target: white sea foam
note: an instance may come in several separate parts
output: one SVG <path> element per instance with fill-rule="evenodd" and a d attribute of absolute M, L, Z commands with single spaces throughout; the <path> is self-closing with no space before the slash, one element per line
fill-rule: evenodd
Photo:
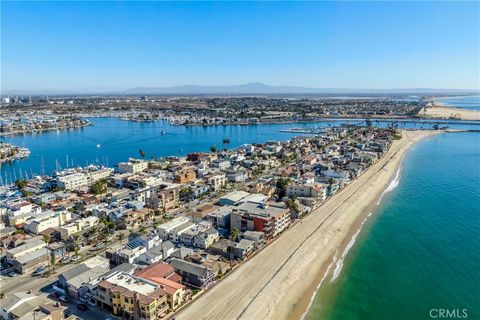
<path fill-rule="evenodd" d="M 363 226 L 368 219 L 372 214 L 372 212 L 370 212 L 367 216 L 362 222 L 360 226 L 356 232 L 352 237 L 350 241 L 345 248 L 341 256 L 337 262 L 334 270 L 333 273 L 330 283 L 333 283 L 337 279 L 340 274 L 343 267 L 343 264 L 344 260 L 348 253 L 354 245 L 359 234 Z"/>
<path fill-rule="evenodd" d="M 379 205 L 382 199 L 385 194 L 392 191 L 399 185 L 400 179 L 400 172 L 401 168 L 399 167 L 396 173 L 396 174 L 395 178 L 391 181 L 389 185 L 384 191 L 380 197 L 377 203 L 377 207 Z"/>
<path fill-rule="evenodd" d="M 330 270 L 334 264 L 337 258 L 337 255 L 338 251 L 336 251 L 333 257 L 331 262 L 328 266 L 321 280 L 317 286 L 315 292 L 310 299 L 308 306 L 306 310 L 302 315 L 300 319 L 303 320 L 304 320 L 308 313 L 316 297 L 317 291 L 319 290 L 330 271 Z"/>

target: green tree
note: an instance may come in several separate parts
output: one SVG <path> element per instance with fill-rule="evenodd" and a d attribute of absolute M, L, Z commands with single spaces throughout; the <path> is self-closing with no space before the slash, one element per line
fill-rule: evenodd
<path fill-rule="evenodd" d="M 145 153 L 141 148 L 139 151 L 140 156 L 144 159 L 145 159 L 146 154 Z"/>
<path fill-rule="evenodd" d="M 179 195 L 181 199 L 185 199 L 190 197 L 193 193 L 193 190 L 191 186 L 188 187 L 180 190 Z"/>
<path fill-rule="evenodd" d="M 230 144 L 230 139 L 226 138 L 223 139 L 223 144 Z"/>
<path fill-rule="evenodd" d="M 210 148 L 210 151 L 214 153 L 217 152 L 217 147 L 214 145 L 213 144 Z"/>
<path fill-rule="evenodd" d="M 287 185 L 288 187 L 289 180 L 285 178 L 281 178 L 277 180 L 276 186 L 277 190 L 277 194 L 280 199 L 284 197 L 285 197 L 286 193 Z"/>
<path fill-rule="evenodd" d="M 51 242 L 52 240 L 50 236 L 48 235 L 44 235 L 43 238 L 44 243 L 45 241 L 46 246 L 48 246 Z M 48 262 L 50 267 L 50 260 Z M 51 252 L 50 253 L 51 255 Z M 53 254 L 52 255 L 53 257 Z"/>
<path fill-rule="evenodd" d="M 56 264 L 56 259 L 54 255 L 52 254 L 51 253 L 50 262 L 50 266 L 53 271 L 55 270 Z"/>
<path fill-rule="evenodd" d="M 297 203 L 294 198 L 289 198 L 286 202 L 286 206 L 290 209 L 295 212 L 299 212 L 299 208 Z"/>
<path fill-rule="evenodd" d="M 333 178 L 329 178 L 328 181 L 329 186 L 332 186 L 335 181 Z"/>
<path fill-rule="evenodd" d="M 77 234 L 75 234 L 71 237 L 73 238 L 74 246 L 74 255 L 77 256 L 79 255 L 79 243 L 78 245 L 79 235 Z"/>
<path fill-rule="evenodd" d="M 236 227 L 232 229 L 231 234 L 231 239 L 234 241 L 236 241 L 239 235 L 239 232 L 238 227 L 237 229 Z"/>
<path fill-rule="evenodd" d="M 106 193 L 107 189 L 107 184 L 106 180 L 102 179 L 102 180 L 97 181 L 91 185 L 91 190 L 94 194 L 98 195 Z"/>
<path fill-rule="evenodd" d="M 120 240 L 124 239 L 125 235 L 123 232 L 121 232 L 118 234 L 117 235 L 118 240 Z"/>
<path fill-rule="evenodd" d="M 28 181 L 24 179 L 19 179 L 15 181 L 15 185 L 18 189 L 22 190 L 27 187 L 28 183 Z"/>

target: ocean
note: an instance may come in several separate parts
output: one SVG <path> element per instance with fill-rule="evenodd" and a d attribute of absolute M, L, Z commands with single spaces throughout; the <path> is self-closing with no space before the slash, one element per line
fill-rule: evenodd
<path fill-rule="evenodd" d="M 435 100 L 444 104 L 444 105 L 457 107 L 459 108 L 471 110 L 480 111 L 480 96 L 468 96 L 464 97 L 455 97 L 441 98 L 435 99 Z"/>
<path fill-rule="evenodd" d="M 306 315 L 305 319 L 350 320 L 386 319 L 390 320 L 421 319 L 434 319 L 448 314 L 448 319 L 480 319 L 480 133 L 467 132 L 442 134 L 418 143 L 406 155 L 397 176 L 381 199 L 376 210 L 363 225 L 360 233 L 351 242 L 342 262 L 331 267 L 331 272 L 317 292 L 310 309 Z"/>

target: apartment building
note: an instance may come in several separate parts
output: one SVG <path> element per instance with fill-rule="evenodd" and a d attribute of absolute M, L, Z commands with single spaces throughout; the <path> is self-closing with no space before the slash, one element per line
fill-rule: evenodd
<path fill-rule="evenodd" d="M 104 278 L 97 286 L 97 305 L 112 312 L 114 315 L 130 319 L 150 320 L 157 319 L 165 316 L 168 312 L 169 307 L 166 293 L 159 284 L 124 272 L 118 272 Z"/>
<path fill-rule="evenodd" d="M 148 167 L 148 162 L 143 160 L 135 159 L 130 158 L 128 162 L 124 162 L 118 163 L 118 169 L 120 173 L 138 173 L 143 171 L 147 169 Z"/>
<path fill-rule="evenodd" d="M 32 233 L 37 235 L 43 231 L 49 228 L 55 228 L 61 226 L 71 219 L 71 214 L 69 211 L 57 212 L 50 211 L 46 211 L 33 218 L 26 221 L 27 224 L 23 227 L 26 232 Z"/>
<path fill-rule="evenodd" d="M 291 220 L 290 210 L 283 203 L 276 203 L 272 205 L 258 204 L 250 202 L 246 202 L 239 205 L 240 206 L 233 207 L 230 217 L 231 218 L 230 223 L 231 229 L 236 228 L 241 231 L 244 232 L 248 230 L 253 231 L 260 231 L 265 233 L 265 239 L 271 239 L 277 236 L 281 232 L 287 228 Z"/>

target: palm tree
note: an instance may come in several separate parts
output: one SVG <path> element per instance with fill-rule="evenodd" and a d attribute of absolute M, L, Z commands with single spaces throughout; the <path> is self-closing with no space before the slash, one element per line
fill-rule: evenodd
<path fill-rule="evenodd" d="M 141 148 L 139 151 L 140 156 L 144 159 L 145 159 L 146 154 L 145 153 Z"/>
<path fill-rule="evenodd" d="M 231 233 L 231 239 L 234 241 L 236 241 L 238 237 L 239 233 L 238 227 L 237 229 L 236 227 L 234 228 L 233 229 Z"/>
<path fill-rule="evenodd" d="M 210 148 L 210 151 L 214 153 L 217 152 L 217 147 L 214 145 L 213 144 Z"/>
<path fill-rule="evenodd" d="M 74 234 L 72 237 L 74 241 L 74 252 L 75 256 L 78 256 L 79 250 L 78 242 L 79 236 L 78 234 Z"/>
<path fill-rule="evenodd" d="M 229 144 L 230 143 L 230 139 L 226 138 L 223 139 L 223 144 Z"/>
<path fill-rule="evenodd" d="M 43 239 L 47 247 L 49 245 L 51 241 L 52 241 L 51 236 L 47 235 L 45 235 L 44 234 Z M 49 260 L 47 256 L 47 260 L 49 268 L 50 270 L 50 264 L 51 260 L 50 258 Z M 50 254 L 51 258 L 54 258 L 53 254 L 51 251 Z"/>

